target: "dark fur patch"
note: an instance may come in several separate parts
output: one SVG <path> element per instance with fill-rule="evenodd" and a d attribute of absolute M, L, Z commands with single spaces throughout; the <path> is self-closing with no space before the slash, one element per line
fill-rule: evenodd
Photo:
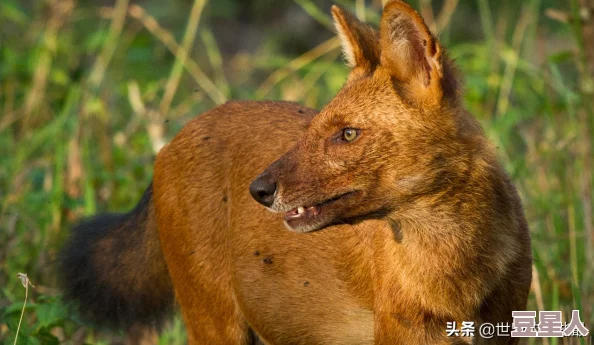
<path fill-rule="evenodd" d="M 265 345 L 261 340 L 254 330 L 250 327 L 248 330 L 248 345 Z"/>
<path fill-rule="evenodd" d="M 158 235 L 152 212 L 152 186 L 148 187 L 137 206 L 128 214 L 104 214 L 85 220 L 73 228 L 72 234 L 60 253 L 60 281 L 67 301 L 71 302 L 78 310 L 83 318 L 94 324 L 111 328 L 127 328 L 133 325 L 143 325 L 159 328 L 173 310 L 174 298 L 172 286 L 158 241 Z"/>

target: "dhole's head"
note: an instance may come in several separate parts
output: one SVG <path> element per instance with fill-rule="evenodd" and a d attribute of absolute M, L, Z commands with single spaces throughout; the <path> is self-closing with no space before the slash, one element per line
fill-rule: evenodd
<path fill-rule="evenodd" d="M 352 68 L 346 84 L 334 99 L 312 120 L 303 136 L 295 147 L 271 165 L 251 183 L 250 192 L 256 200 L 275 212 L 284 212 L 285 223 L 292 230 L 302 232 L 317 230 L 332 224 L 351 223 L 370 218 L 383 218 L 395 212 L 405 211 L 423 198 L 429 199 L 440 193 L 463 169 L 464 161 L 461 157 L 470 151 L 469 138 L 481 131 L 460 105 L 458 80 L 444 51 L 418 13 L 402 1 L 394 0 L 386 4 L 381 20 L 379 32 L 337 7 L 331 9 L 348 64 Z"/>

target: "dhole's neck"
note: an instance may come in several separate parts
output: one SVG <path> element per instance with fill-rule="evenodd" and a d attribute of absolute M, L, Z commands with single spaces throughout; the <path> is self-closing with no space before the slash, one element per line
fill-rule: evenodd
<path fill-rule="evenodd" d="M 474 168 L 458 181 L 454 179 L 451 186 L 438 193 L 415 200 L 413 205 L 406 209 L 393 212 L 389 217 L 388 223 L 394 235 L 392 240 L 379 243 L 382 262 L 383 274 L 390 277 L 383 282 L 398 288 L 385 287 L 390 295 L 397 293 L 410 303 L 437 315 L 447 315 L 453 318 L 475 316 L 468 315 L 469 311 L 478 310 L 479 305 L 505 272 L 510 261 L 514 260 L 519 250 L 517 246 L 518 229 L 523 221 L 516 194 L 510 185 L 504 172 L 494 161 L 479 160 L 473 163 Z"/>

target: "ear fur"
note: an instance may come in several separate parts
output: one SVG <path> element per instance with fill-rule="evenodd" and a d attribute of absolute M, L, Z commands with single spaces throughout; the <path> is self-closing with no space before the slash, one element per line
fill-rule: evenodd
<path fill-rule="evenodd" d="M 391 0 L 385 5 L 380 24 L 381 65 L 386 68 L 397 82 L 397 86 L 415 103 L 440 102 L 445 97 L 455 96 L 457 89 L 456 77 L 442 47 L 430 31 L 423 19 L 412 7 L 400 0 Z"/>
<path fill-rule="evenodd" d="M 373 71 L 380 61 L 379 33 L 370 26 L 360 21 L 353 15 L 334 4 L 331 10 L 337 32 L 342 42 L 343 50 L 347 63 L 350 67 L 363 69 L 367 72 Z"/>

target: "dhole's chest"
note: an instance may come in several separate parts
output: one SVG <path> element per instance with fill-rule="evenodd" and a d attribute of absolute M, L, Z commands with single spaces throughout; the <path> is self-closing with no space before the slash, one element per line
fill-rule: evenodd
<path fill-rule="evenodd" d="M 232 228 L 234 232 L 234 268 L 235 294 L 241 310 L 249 324 L 264 340 L 274 344 L 374 344 L 374 319 L 371 271 L 371 261 L 363 258 L 372 256 L 367 246 L 349 226 L 342 226 L 338 229 L 306 235 L 290 232 L 268 212 L 260 214 L 256 207 L 253 211 L 248 207 L 249 211 L 254 217 L 250 220 L 235 217 L 233 210 L 231 219 L 238 219 Z M 262 222 L 267 218 L 268 225 L 263 227 Z"/>

